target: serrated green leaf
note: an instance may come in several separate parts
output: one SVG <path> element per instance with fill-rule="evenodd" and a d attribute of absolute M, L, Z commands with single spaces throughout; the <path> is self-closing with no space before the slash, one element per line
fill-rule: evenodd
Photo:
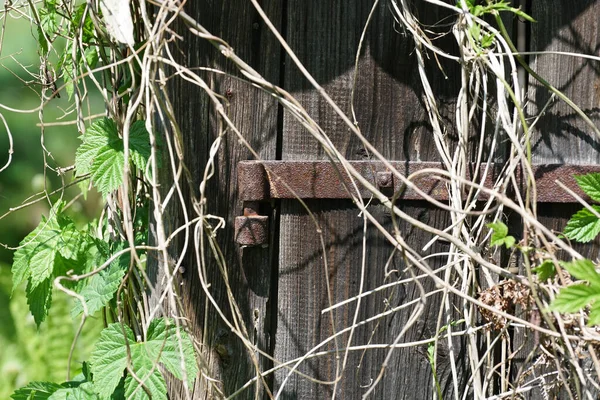
<path fill-rule="evenodd" d="M 559 293 L 551 305 L 550 308 L 555 311 L 562 312 L 576 312 L 599 299 L 600 299 L 600 291 L 597 289 L 584 284 L 576 284 L 561 289 Z"/>
<path fill-rule="evenodd" d="M 102 399 L 109 398 L 118 386 L 124 371 L 127 365 L 127 350 L 126 345 L 129 344 L 130 349 L 136 344 L 134 335 L 129 327 L 124 326 L 127 342 L 126 341 L 119 323 L 113 323 L 103 330 L 91 356 L 91 370 L 93 375 L 94 387 Z"/>
<path fill-rule="evenodd" d="M 194 349 L 188 334 L 180 328 L 179 334 L 182 340 L 181 347 L 177 339 L 176 328 L 173 321 L 159 318 L 151 321 L 148 331 L 147 349 L 149 356 L 156 360 L 160 355 L 160 362 L 176 377 L 181 380 L 183 379 L 183 367 L 184 365 L 189 385 L 192 384 L 198 372 Z M 181 354 L 183 354 L 183 365 L 182 360 Z M 166 326 L 168 320 L 170 325 Z"/>
<path fill-rule="evenodd" d="M 192 383 L 198 372 L 193 346 L 189 337 L 185 331 L 180 332 L 183 363 L 173 321 L 167 329 L 167 320 L 160 318 L 152 321 L 148 329 L 147 342 L 135 343 L 131 329 L 125 328 L 131 356 L 131 365 L 138 378 L 142 379 L 146 387 L 152 394 L 154 399 L 166 399 L 166 387 L 160 370 L 156 364 L 158 362 L 164 365 L 166 369 L 179 378 L 183 378 L 182 363 L 187 371 L 188 382 Z M 120 324 L 112 324 L 103 331 L 92 355 L 92 370 L 96 389 L 103 398 L 109 396 L 116 386 L 127 364 L 127 350 Z M 135 379 L 128 375 L 125 382 L 126 398 L 147 399 L 147 394 Z"/>
<path fill-rule="evenodd" d="M 564 234 L 569 238 L 576 241 L 584 243 L 591 241 L 600 233 L 600 220 L 590 211 L 586 207 L 573 215 L 567 224 L 564 230 Z M 593 209 L 600 213 L 600 206 L 592 205 Z"/>
<path fill-rule="evenodd" d="M 32 255 L 32 248 L 25 246 L 18 249 L 14 254 L 13 263 L 11 271 L 13 276 L 13 284 L 12 291 L 11 295 L 14 294 L 15 289 L 25 280 L 29 278 L 31 274 L 31 271 L 29 267 L 29 261 Z"/>
<path fill-rule="evenodd" d="M 76 152 L 75 165 L 77 172 L 79 176 L 89 173 L 93 160 L 102 148 L 112 143 L 116 143 L 119 139 L 116 125 L 112 119 L 104 118 L 95 122 L 86 130 L 85 134 L 81 137 L 82 143 L 78 148 Z"/>
<path fill-rule="evenodd" d="M 38 43 L 42 54 L 47 54 L 49 49 L 48 48 L 48 42 L 41 27 L 37 26 L 38 39 Z"/>
<path fill-rule="evenodd" d="M 92 382 L 84 382 L 76 387 L 72 388 L 66 388 L 55 391 L 47 400 L 98 400 L 99 398 L 95 391 Z"/>
<path fill-rule="evenodd" d="M 508 228 L 503 222 L 499 221 L 496 222 L 490 223 L 489 222 L 486 226 L 494 231 L 493 236 L 494 237 L 498 238 L 500 239 L 505 237 L 508 233 Z"/>
<path fill-rule="evenodd" d="M 40 222 L 41 228 L 31 240 L 22 244 L 31 249 L 29 263 L 29 267 L 31 271 L 30 282 L 33 289 L 43 281 L 51 277 L 54 267 L 54 261 L 57 253 L 57 249 L 61 247 L 61 229 L 57 221 L 56 213 L 61 211 L 57 210 L 50 212 L 50 218 L 46 221 L 43 220 Z"/>
<path fill-rule="evenodd" d="M 596 202 L 600 202 L 600 173 L 591 173 L 585 175 L 575 176 L 578 186 L 591 198 Z"/>
<path fill-rule="evenodd" d="M 487 227 L 493 230 L 493 233 L 490 240 L 490 245 L 495 246 L 500 246 L 505 245 L 507 249 L 515 245 L 515 238 L 512 236 L 508 236 L 508 228 L 505 224 L 500 221 L 495 222 L 487 224 Z"/>
<path fill-rule="evenodd" d="M 48 278 L 35 287 L 31 287 L 31 279 L 28 283 L 26 290 L 26 295 L 30 310 L 34 318 L 35 323 L 39 327 L 46 317 L 52 301 L 52 283 Z"/>
<path fill-rule="evenodd" d="M 47 400 L 55 392 L 64 387 L 58 384 L 50 382 L 30 382 L 29 384 L 22 388 L 16 390 L 10 397 L 14 400 Z"/>
<path fill-rule="evenodd" d="M 77 7 L 76 11 L 75 11 L 70 29 L 72 34 L 79 37 L 81 31 L 81 39 L 83 43 L 89 44 L 94 41 L 95 36 L 94 33 L 95 31 L 92 19 L 91 18 L 90 11 L 86 12 L 87 3 L 83 3 Z M 85 20 L 83 19 L 85 15 Z"/>
<path fill-rule="evenodd" d="M 80 292 L 85 300 L 89 315 L 94 314 L 108 304 L 113 297 L 121 283 L 123 277 L 129 265 L 128 257 L 120 257 L 109 265 L 109 266 L 92 277 L 88 278 L 89 282 Z M 70 315 L 74 318 L 83 312 L 83 306 L 80 301 L 76 301 Z"/>
<path fill-rule="evenodd" d="M 537 267 L 531 270 L 537 274 L 538 278 L 542 283 L 552 278 L 556 275 L 556 268 L 553 262 L 549 260 L 545 260 Z"/>
<path fill-rule="evenodd" d="M 55 7 L 49 6 L 39 8 L 38 13 L 40 19 L 40 23 L 37 29 L 38 31 L 38 42 L 43 54 L 47 54 L 49 49 L 49 44 L 53 39 L 58 29 L 57 18 Z"/>
<path fill-rule="evenodd" d="M 587 259 L 581 259 L 579 260 L 575 260 L 571 262 L 560 262 L 561 267 L 568 271 L 572 275 L 576 278 L 580 280 L 585 280 L 589 282 L 591 286 L 595 287 L 600 292 L 600 274 L 596 270 L 595 266 L 593 262 Z"/>
<path fill-rule="evenodd" d="M 130 128 L 129 137 L 130 156 L 132 161 L 141 171 L 145 173 L 146 167 L 151 154 L 151 150 L 149 134 L 145 127 L 145 122 L 140 120 L 133 123 Z"/>
<path fill-rule="evenodd" d="M 75 79 L 77 75 L 76 69 L 70 57 L 70 53 L 64 53 L 68 57 L 61 65 L 62 75 L 64 83 L 65 91 L 67 94 L 69 102 L 74 94 L 75 86 Z"/>
<path fill-rule="evenodd" d="M 66 259 L 70 259 L 74 260 L 78 258 L 78 253 L 82 245 L 83 236 L 73 223 L 70 224 L 61 228 L 59 241 L 58 252 Z"/>
<path fill-rule="evenodd" d="M 84 57 L 86 64 L 87 62 L 88 67 L 92 69 L 95 68 L 99 60 L 99 58 L 98 51 L 96 47 L 89 47 L 85 49 L 84 53 Z"/>
<path fill-rule="evenodd" d="M 156 363 L 156 359 L 153 359 L 145 350 L 146 345 L 142 343 L 132 349 L 132 366 L 136 375 L 143 385 L 131 376 L 128 375 L 125 380 L 125 398 L 133 400 L 145 400 L 149 399 L 146 389 L 152 394 L 152 400 L 167 400 L 167 396 L 166 383 Z"/>
<path fill-rule="evenodd" d="M 595 302 L 591 305 L 587 325 L 591 326 L 594 325 L 600 325 L 600 302 Z"/>
<path fill-rule="evenodd" d="M 491 46 L 493 43 L 495 36 L 496 35 L 492 33 L 490 34 L 484 34 L 481 40 L 481 45 L 483 48 L 487 48 Z"/>
<path fill-rule="evenodd" d="M 121 142 L 121 145 L 109 145 L 102 148 L 96 156 L 92 164 L 91 170 L 92 172 L 92 181 L 94 185 L 103 195 L 105 197 L 110 193 L 116 190 L 123 182 L 124 160 L 124 155 Z"/>

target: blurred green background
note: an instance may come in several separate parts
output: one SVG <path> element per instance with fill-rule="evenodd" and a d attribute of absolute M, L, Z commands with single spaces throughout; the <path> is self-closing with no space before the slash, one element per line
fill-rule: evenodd
<path fill-rule="evenodd" d="M 13 251 L 4 246 L 15 247 L 38 223 L 42 214 L 46 215 L 50 205 L 45 199 L 31 206 L 3 217 L 0 222 L 0 266 L 0 399 L 8 399 L 13 390 L 32 381 L 45 380 L 59 382 L 66 381 L 68 356 L 79 321 L 73 321 L 69 313 L 73 302 L 64 294 L 55 290 L 49 316 L 38 331 L 29 312 L 22 286 L 11 297 L 12 279 L 10 271 Z M 37 76 L 40 70 L 40 58 L 37 50 L 36 31 L 30 27 L 28 20 L 15 14 L 10 16 L 0 15 L 6 20 L 5 33 L 0 56 L 0 104 L 16 109 L 32 109 L 40 105 L 40 85 Z M 0 107 L 0 112 L 6 120 L 12 134 L 14 154 L 9 167 L 0 173 L 0 215 L 19 205 L 26 199 L 44 189 L 44 155 L 42 147 L 38 113 L 16 113 Z M 47 160 L 51 167 L 65 167 L 73 164 L 75 151 L 80 141 L 74 124 L 45 128 L 44 144 L 55 160 Z M 87 322 L 81 338 L 77 342 L 72 364 L 72 377 L 79 372 L 82 361 L 87 359 L 101 327 L 101 321 L 92 319 Z M 92 193 L 85 200 L 81 197 L 71 205 L 69 212 L 80 226 L 99 215 L 100 202 L 98 196 Z M 64 90 L 61 98 L 51 100 L 44 111 L 43 118 L 45 122 L 57 121 L 66 122 L 75 120 L 75 113 L 65 114 L 71 108 Z M 9 156 L 9 138 L 5 127 L 0 122 L 0 167 L 6 164 Z M 61 181 L 55 172 L 47 170 L 46 186 L 49 191 L 61 188 Z M 89 98 L 90 114 L 102 112 L 103 106 L 98 96 Z M 64 198 L 67 202 L 76 197 L 79 192 L 76 186 L 65 191 Z M 67 184 L 72 178 L 70 173 L 66 178 Z"/>

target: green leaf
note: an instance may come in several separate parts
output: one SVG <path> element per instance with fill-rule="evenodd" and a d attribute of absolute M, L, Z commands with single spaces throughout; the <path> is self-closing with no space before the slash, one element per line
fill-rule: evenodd
<path fill-rule="evenodd" d="M 500 221 L 495 222 L 487 224 L 487 227 L 493 230 L 493 233 L 490 241 L 490 245 L 495 246 L 500 246 L 505 245 L 507 249 L 515 245 L 515 238 L 511 236 L 508 236 L 508 228 L 505 224 Z"/>
<path fill-rule="evenodd" d="M 76 169 L 79 176 L 89 173 L 93 160 L 102 148 L 112 143 L 118 142 L 119 140 L 116 124 L 112 119 L 104 118 L 93 123 L 86 131 L 82 138 L 82 143 L 76 151 L 75 164 Z"/>
<path fill-rule="evenodd" d="M 16 390 L 11 396 L 12 400 L 44 400 L 49 399 L 52 394 L 59 389 L 63 388 L 63 386 L 55 383 L 49 382 L 30 382 L 29 384 L 22 388 Z"/>
<path fill-rule="evenodd" d="M 484 34 L 481 40 L 481 45 L 483 48 L 487 48 L 491 46 L 493 43 L 495 36 L 496 35 L 492 33 L 490 34 Z"/>
<path fill-rule="evenodd" d="M 31 274 L 31 271 L 29 267 L 29 260 L 31 259 L 33 248 L 26 246 L 20 248 L 14 253 L 13 263 L 11 271 L 13 275 L 13 284 L 12 291 L 11 295 L 14 294 L 15 289 L 25 280 L 29 278 Z M 35 230 L 27 236 L 24 241 L 31 236 L 35 232 Z"/>
<path fill-rule="evenodd" d="M 570 262 L 560 262 L 560 265 L 572 275 L 576 278 L 580 280 L 584 280 L 588 281 L 590 285 L 600 292 L 600 274 L 596 271 L 595 266 L 591 260 L 585 259 L 581 259 Z"/>
<path fill-rule="evenodd" d="M 486 226 L 494 231 L 492 238 L 499 238 L 501 239 L 505 237 L 508 233 L 508 227 L 502 222 L 500 221 L 492 223 L 488 223 Z"/>
<path fill-rule="evenodd" d="M 151 154 L 151 150 L 149 134 L 145 127 L 145 122 L 141 120 L 133 123 L 130 128 L 129 136 L 130 156 L 132 161 L 141 171 L 145 173 L 146 167 Z"/>
<path fill-rule="evenodd" d="M 129 327 L 123 326 L 127 340 L 126 341 L 119 323 L 113 323 L 103 330 L 91 356 L 91 370 L 93 375 L 94 387 L 102 399 L 109 398 L 118 386 L 124 371 L 127 365 L 127 343 L 131 348 L 136 344 L 134 335 Z"/>
<path fill-rule="evenodd" d="M 181 346 L 177 339 L 176 327 L 171 319 L 158 318 L 151 321 L 148 331 L 147 352 L 155 361 L 160 355 L 160 362 L 176 377 L 181 380 L 183 379 L 183 372 L 181 355 L 183 352 L 183 362 L 184 363 L 189 385 L 192 385 L 198 371 L 193 345 L 187 333 L 180 328 L 180 335 L 182 339 Z M 170 321 L 169 327 L 165 322 Z"/>
<path fill-rule="evenodd" d="M 64 85 L 69 101 L 71 100 L 75 90 L 75 79 L 77 76 L 77 71 L 70 57 L 70 53 L 65 53 L 66 59 L 61 65 L 62 72 L 62 76 L 64 81 Z"/>
<path fill-rule="evenodd" d="M 576 284 L 561 289 L 559 293 L 551 305 L 550 308 L 555 311 L 562 312 L 576 312 L 597 300 L 600 299 L 600 291 L 597 289 L 585 284 Z"/>
<path fill-rule="evenodd" d="M 594 325 L 600 325 L 600 302 L 595 302 L 591 305 L 590 309 L 589 318 L 587 324 L 591 326 Z"/>
<path fill-rule="evenodd" d="M 584 243 L 591 241 L 600 233 L 600 220 L 590 211 L 586 207 L 573 215 L 567 224 L 564 230 L 564 234 L 569 238 L 576 241 Z M 600 206 L 592 205 L 593 209 L 600 213 Z"/>
<path fill-rule="evenodd" d="M 53 40 L 56 33 L 58 29 L 57 19 L 57 15 L 55 7 L 51 6 L 50 7 L 46 6 L 39 9 L 38 13 L 40 20 L 40 24 L 37 29 L 38 31 L 38 42 L 43 54 L 47 54 L 49 49 L 49 45 Z"/>
<path fill-rule="evenodd" d="M 84 238 L 81 232 L 77 229 L 72 221 L 68 218 L 64 218 L 63 216 L 59 216 L 60 234 L 58 252 L 66 259 L 78 259 L 78 253 L 82 245 L 82 241 Z"/>
<path fill-rule="evenodd" d="M 538 278 L 542 283 L 552 278 L 556 275 L 556 270 L 555 266 L 553 262 L 549 260 L 545 260 L 537 267 L 531 270 L 537 274 Z"/>
<path fill-rule="evenodd" d="M 97 154 L 92 164 L 92 181 L 96 187 L 105 197 L 110 193 L 116 190 L 123 183 L 124 157 L 122 143 L 118 144 L 104 146 Z"/>
<path fill-rule="evenodd" d="M 167 320 L 160 318 L 152 321 L 148 329 L 147 341 L 140 343 L 134 341 L 133 333 L 129 327 L 124 327 L 131 356 L 131 366 L 137 377 L 144 381 L 144 386 L 152 393 L 153 399 L 166 399 L 166 387 L 164 379 L 156 363 L 162 363 L 165 368 L 179 379 L 183 379 L 182 360 L 187 372 L 188 382 L 192 384 L 198 372 L 193 345 L 186 332 L 180 331 L 181 343 L 178 342 L 174 324 L 170 319 L 171 326 L 167 327 Z M 110 396 L 116 387 L 127 364 L 127 349 L 125 339 L 119 323 L 109 325 L 103 332 L 92 355 L 92 370 L 96 389 L 103 398 Z M 148 399 L 147 393 L 133 377 L 127 376 L 125 383 L 126 398 L 141 399 Z"/>
<path fill-rule="evenodd" d="M 133 400 L 145 400 L 149 398 L 146 392 L 146 388 L 152 395 L 152 400 L 167 400 L 167 396 L 166 383 L 156 363 L 156 359 L 151 357 L 146 350 L 146 344 L 141 344 L 132 349 L 132 366 L 138 379 L 142 381 L 143 385 L 131 376 L 128 375 L 125 381 L 125 398 Z"/>
<path fill-rule="evenodd" d="M 591 198 L 596 202 L 600 202 L 600 173 L 591 173 L 585 175 L 575 176 L 578 186 Z"/>
<path fill-rule="evenodd" d="M 95 68 L 98 63 L 99 59 L 99 56 L 98 51 L 96 47 L 89 47 L 85 49 L 84 54 L 84 58 L 89 68 Z"/>
<path fill-rule="evenodd" d="M 97 395 L 91 382 L 84 382 L 76 387 L 72 388 L 67 388 L 58 390 L 51 395 L 47 400 L 95 400 L 99 399 L 98 395 Z"/>
<path fill-rule="evenodd" d="M 113 298 L 122 280 L 129 265 L 129 257 L 126 255 L 120 257 L 114 261 L 106 268 L 88 279 L 89 283 L 79 293 L 84 297 L 87 307 L 89 315 L 92 315 L 107 305 L 109 301 Z M 83 312 L 83 306 L 80 301 L 76 301 L 70 315 L 74 318 Z"/>
<path fill-rule="evenodd" d="M 26 295 L 30 310 L 34 318 L 35 323 L 39 327 L 46 317 L 52 301 L 52 283 L 50 279 L 47 279 L 35 287 L 31 287 L 31 281 L 29 281 L 26 290 Z"/>
<path fill-rule="evenodd" d="M 90 11 L 85 12 L 87 7 L 87 3 L 84 3 L 78 6 L 74 14 L 72 23 L 70 27 L 71 33 L 73 35 L 79 37 L 79 32 L 82 32 L 81 38 L 83 43 L 89 44 L 93 42 L 95 38 L 95 31 Z M 83 19 L 85 14 L 85 20 Z"/>

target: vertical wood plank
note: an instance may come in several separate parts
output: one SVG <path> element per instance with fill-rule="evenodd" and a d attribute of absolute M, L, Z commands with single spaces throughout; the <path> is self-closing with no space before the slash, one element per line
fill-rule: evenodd
<path fill-rule="evenodd" d="M 316 200 L 308 203 L 319 224 L 325 248 L 321 247 L 319 235 L 310 215 L 295 201 L 282 201 L 276 336 L 274 356 L 280 363 L 300 358 L 332 335 L 352 325 L 357 302 L 337 308 L 332 316 L 321 311 L 330 305 L 328 288 L 334 303 L 356 296 L 360 287 L 362 248 L 362 222 L 357 208 L 348 202 Z M 428 161 L 437 159 L 427 115 L 423 104 L 412 39 L 396 31 L 386 3 L 381 2 L 366 36 L 363 53 L 359 62 L 355 108 L 360 129 L 385 157 L 392 160 Z M 288 4 L 287 41 L 305 66 L 345 112 L 349 113 L 355 54 L 372 2 L 356 1 L 289 0 Z M 344 357 L 343 353 L 334 353 L 347 345 L 350 336 L 346 333 L 339 336 L 336 344 L 332 339 L 314 350 L 330 353 L 302 362 L 298 369 L 304 376 L 293 374 L 287 381 L 288 367 L 276 372 L 274 388 L 285 399 L 331 398 L 335 392 L 336 398 L 360 399 L 377 376 L 387 353 L 387 349 L 353 350 L 349 356 L 344 376 L 336 386 L 332 384 Z M 388 290 L 384 290 L 362 300 L 358 322 L 406 303 L 406 308 L 383 318 L 362 325 L 355 330 L 351 346 L 392 343 L 407 322 L 414 307 L 410 302 L 421 297 L 415 284 L 400 284 Z M 427 358 L 427 345 L 395 349 L 384 378 L 372 398 L 391 399 L 431 398 L 434 390 L 431 369 Z M 359 159 L 366 156 L 362 146 L 342 121 L 300 74 L 287 57 L 284 83 L 348 159 Z M 371 225 L 368 232 L 364 292 L 411 276 L 400 254 L 392 255 L 392 250 L 383 237 Z M 282 156 L 283 160 L 322 159 L 325 155 L 315 140 L 289 115 L 284 114 Z M 432 337 L 435 333 L 441 296 L 428 297 L 425 310 L 400 343 Z M 433 78 L 432 84 L 443 114 L 452 115 L 460 82 Z M 411 215 L 438 227 L 448 226 L 447 214 L 427 208 L 422 202 L 401 206 Z M 446 399 L 453 391 L 446 348 L 440 350 L 447 358 L 438 360 L 438 376 Z M 420 249 L 431 236 L 400 223 L 411 246 Z M 441 10 L 416 1 L 417 13 L 428 23 L 442 20 Z M 391 229 L 391 218 L 383 206 L 373 204 L 370 209 L 387 228 Z M 449 77 L 457 76 L 457 65 L 441 61 Z M 431 280 L 423 279 L 424 291 L 435 290 Z M 456 355 L 465 352 L 461 342 L 454 341 Z M 444 37 L 438 45 L 449 45 L 453 39 Z M 439 259 L 432 259 L 431 268 L 439 267 Z M 433 60 L 430 69 L 441 77 Z M 446 127 L 451 136 L 454 126 L 449 122 Z M 457 355 L 459 371 L 465 367 Z M 430 252 L 443 251 L 438 244 Z"/>
<path fill-rule="evenodd" d="M 599 126 L 600 118 L 600 68 L 597 63 L 583 58 L 554 54 L 550 52 L 566 52 L 597 55 L 600 47 L 600 28 L 598 17 L 600 10 L 600 1 L 579 1 L 553 0 L 542 3 L 531 1 L 531 15 L 538 22 L 531 24 L 530 51 L 545 51 L 550 53 L 530 56 L 530 64 L 534 71 L 570 98 Z M 533 163 L 597 164 L 600 160 L 600 142 L 593 132 L 569 106 L 557 98 L 552 101 L 551 92 L 529 75 L 527 97 L 528 102 L 527 113 L 532 118 L 540 116 L 532 134 Z M 514 329 L 514 347 L 521 348 L 516 358 L 515 373 L 519 370 L 531 379 L 544 373 L 538 339 L 520 329 Z M 539 206 L 538 213 L 539 219 L 546 227 L 561 232 L 569 217 L 581 207 L 575 205 L 555 204 Z M 573 246 L 585 256 L 592 259 L 597 259 L 600 241 L 596 240 L 589 244 Z M 567 396 L 564 387 L 561 392 L 538 388 L 528 393 L 526 398 L 535 399 L 548 395 Z M 555 386 L 553 380 L 548 380 L 540 385 L 549 388 Z M 582 359 L 581 364 L 582 368 L 590 368 L 591 364 Z M 599 396 L 593 389 L 592 396 Z M 564 260 L 566 255 L 558 254 Z M 537 361 L 538 367 L 531 367 Z M 574 390 L 572 381 L 569 386 Z M 533 354 L 532 358 L 525 362 Z"/>
<path fill-rule="evenodd" d="M 208 186 L 208 213 L 226 218 L 226 226 L 218 231 L 217 240 L 225 259 L 229 283 L 241 313 L 251 341 L 266 353 L 270 349 L 268 300 L 270 295 L 272 248 L 241 249 L 235 242 L 233 229 L 235 216 L 242 215 L 242 204 L 238 201 L 236 167 L 238 162 L 250 158 L 250 153 L 241 144 L 232 132 L 228 131 L 221 146 L 215 168 L 215 174 Z M 208 382 L 204 376 L 196 380 L 192 398 L 220 398 L 219 391 L 226 395 L 230 395 L 255 376 L 256 371 L 242 342 L 221 319 L 215 309 L 208 302 L 198 279 L 198 269 L 191 240 L 188 246 L 181 283 L 182 298 L 194 335 L 202 344 L 204 351 L 202 356 L 213 382 Z M 250 2 L 241 0 L 223 1 L 204 0 L 188 2 L 185 7 L 186 12 L 198 21 L 212 33 L 228 42 L 236 53 L 269 81 L 278 83 L 280 76 L 280 46 L 270 34 Z M 199 72 L 212 89 L 228 100 L 227 113 L 233 122 L 263 159 L 274 159 L 276 155 L 278 104 L 273 98 L 248 84 L 227 76 L 205 72 Z M 176 118 L 181 128 L 186 167 L 192 180 L 190 186 L 183 180 L 184 198 L 196 197 L 208 157 L 210 147 L 219 134 L 216 114 L 208 97 L 200 88 L 180 79 L 174 79 L 171 89 Z M 183 36 L 185 48 L 173 47 L 172 52 L 181 58 L 182 63 L 194 71 L 198 67 L 216 68 L 238 77 L 242 76 L 210 43 L 191 34 L 182 23 L 178 32 Z M 222 275 L 207 246 L 207 282 L 210 286 L 210 292 L 225 315 L 231 322 L 232 314 Z M 277 27 L 281 22 L 281 1 L 266 0 L 260 3 Z M 185 398 L 180 383 L 171 381 L 170 398 Z M 182 210 L 172 210 L 171 231 L 183 223 Z M 240 396 L 247 398 L 262 397 L 261 388 L 251 387 Z M 181 254 L 183 239 L 180 234 L 173 243 L 171 251 L 175 254 Z M 263 369 L 270 364 L 267 360 L 257 355 Z M 195 216 L 189 203 L 187 209 L 189 214 Z"/>

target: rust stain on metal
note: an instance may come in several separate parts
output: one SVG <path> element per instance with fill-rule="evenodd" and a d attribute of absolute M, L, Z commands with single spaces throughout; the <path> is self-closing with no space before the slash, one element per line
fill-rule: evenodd
<path fill-rule="evenodd" d="M 240 198 L 245 201 L 265 201 L 271 199 L 344 199 L 351 198 L 350 193 L 356 194 L 356 190 L 349 175 L 345 171 L 342 165 L 324 161 L 244 161 L 238 165 L 238 178 Z M 573 176 L 594 172 L 600 172 L 600 165 L 541 164 L 532 166 L 536 182 L 538 202 L 571 203 L 576 201 L 555 183 L 557 179 L 581 196 L 587 198 L 577 185 Z M 381 188 L 393 188 L 394 193 L 398 193 L 401 200 L 420 200 L 423 198 L 412 190 L 405 190 L 401 181 L 393 176 L 381 162 L 367 161 L 351 161 L 350 164 L 373 186 Z M 446 183 L 429 174 L 416 177 L 413 183 L 424 192 L 439 201 L 448 201 L 448 193 Z M 406 176 L 426 168 L 441 168 L 440 162 L 399 162 L 390 162 L 394 168 Z M 491 168 L 482 184 L 490 189 L 498 175 L 497 168 Z M 367 199 L 371 194 L 367 189 L 357 183 L 360 196 Z M 523 174 L 519 171 L 517 178 L 521 188 L 525 187 Z M 475 164 L 469 166 L 470 171 L 474 170 Z"/>
<path fill-rule="evenodd" d="M 381 188 L 388 188 L 393 187 L 393 176 L 391 172 L 389 171 L 383 171 L 381 172 L 377 172 L 377 186 Z"/>
<path fill-rule="evenodd" d="M 268 222 L 269 218 L 268 216 L 254 215 L 249 216 L 240 216 L 235 218 L 235 240 L 238 244 L 246 246 L 256 246 L 268 243 L 269 226 Z"/>
<path fill-rule="evenodd" d="M 327 161 L 245 161 L 238 164 L 238 185 L 240 199 L 244 202 L 244 215 L 235 218 L 235 241 L 244 246 L 267 245 L 269 234 L 269 216 L 259 215 L 260 202 L 272 199 L 347 199 L 352 197 L 350 193 L 367 198 L 372 194 L 358 182 L 352 180 L 341 164 L 334 164 Z M 573 176 L 596 172 L 600 173 L 600 165 L 540 164 L 532 166 L 536 186 L 538 203 L 575 203 L 575 199 L 556 184 L 557 180 L 588 201 L 589 199 L 578 186 Z M 352 167 L 373 186 L 377 187 L 386 195 L 396 194 L 399 200 L 422 200 L 422 196 L 412 190 L 406 189 L 400 179 L 396 178 L 383 163 L 370 161 L 351 161 Z M 432 174 L 423 174 L 414 178 L 413 182 L 420 190 L 439 201 L 448 201 L 449 195 L 447 183 Z M 404 176 L 408 176 L 424 169 L 441 168 L 441 164 L 432 162 L 391 162 L 392 166 Z M 483 182 L 475 180 L 486 187 L 492 188 L 499 172 L 497 167 L 491 167 Z M 517 170 L 516 177 L 522 193 L 527 185 L 522 170 Z M 468 178 L 470 180 L 476 165 L 472 164 L 469 168 Z M 486 195 L 480 194 L 479 199 L 487 199 Z"/>

